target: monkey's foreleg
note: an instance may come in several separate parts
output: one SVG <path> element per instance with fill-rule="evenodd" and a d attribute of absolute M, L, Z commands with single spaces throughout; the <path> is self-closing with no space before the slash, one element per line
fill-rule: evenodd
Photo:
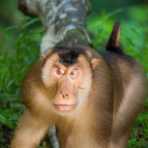
<path fill-rule="evenodd" d="M 34 117 L 27 111 L 28 112 L 25 112 L 21 119 L 21 120 L 17 128 L 13 139 L 11 143 L 11 148 L 36 148 L 39 144 L 46 132 L 47 132 L 48 128 L 48 123 L 44 122 L 38 118 Z"/>

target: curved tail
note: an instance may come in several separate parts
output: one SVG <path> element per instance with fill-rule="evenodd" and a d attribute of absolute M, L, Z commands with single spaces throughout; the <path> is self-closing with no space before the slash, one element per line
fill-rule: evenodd
<path fill-rule="evenodd" d="M 120 46 L 120 23 L 118 22 L 116 22 L 113 27 L 113 29 L 108 41 L 106 46 L 106 50 L 112 52 L 119 54 L 124 54 L 124 53 Z"/>

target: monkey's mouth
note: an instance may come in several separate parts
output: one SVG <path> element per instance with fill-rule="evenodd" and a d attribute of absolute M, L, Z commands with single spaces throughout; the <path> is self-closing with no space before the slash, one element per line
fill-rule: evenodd
<path fill-rule="evenodd" d="M 71 111 L 75 108 L 76 104 L 54 104 L 54 106 L 56 110 L 64 112 Z"/>

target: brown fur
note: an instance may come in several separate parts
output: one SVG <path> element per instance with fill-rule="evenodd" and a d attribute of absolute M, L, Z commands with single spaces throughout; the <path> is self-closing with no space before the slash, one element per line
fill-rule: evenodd
<path fill-rule="evenodd" d="M 131 126 L 140 110 L 141 110 L 143 105 L 145 93 L 146 79 L 142 70 L 140 66 L 135 61 L 128 57 L 124 56 L 120 56 L 116 54 L 112 53 L 108 53 L 103 56 L 101 56 L 95 53 L 95 59 L 97 56 L 98 60 L 97 65 L 94 70 L 92 68 L 92 86 L 90 92 L 89 97 L 85 98 L 83 105 L 79 106 L 77 111 L 75 111 L 71 114 L 67 115 L 61 115 L 51 110 L 50 105 L 50 97 L 49 95 L 53 96 L 54 91 L 53 90 L 55 86 L 48 89 L 48 92 L 41 80 L 41 75 L 42 63 L 46 63 L 46 62 L 50 57 L 41 60 L 39 63 L 34 66 L 26 77 L 23 88 L 24 100 L 27 110 L 24 114 L 19 124 L 10 148 L 34 148 L 38 145 L 45 134 L 50 124 L 55 125 L 58 131 L 58 135 L 61 148 L 126 148 Z"/>

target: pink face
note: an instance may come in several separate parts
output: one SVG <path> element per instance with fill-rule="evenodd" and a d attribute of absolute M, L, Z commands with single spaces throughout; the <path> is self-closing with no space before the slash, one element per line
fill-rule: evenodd
<path fill-rule="evenodd" d="M 48 88 L 54 86 L 57 88 L 55 94 L 54 98 L 50 98 L 51 100 L 51 104 L 56 111 L 61 112 L 70 112 L 75 110 L 80 105 L 81 105 L 84 100 L 88 97 L 90 89 L 91 89 L 92 71 L 90 64 L 86 59 L 85 56 L 80 56 L 78 59 L 77 63 L 73 64 L 74 65 L 66 66 L 64 65 L 59 62 L 59 58 L 57 54 L 53 54 L 49 59 L 48 58 L 42 70 L 42 78 L 44 85 Z"/>
<path fill-rule="evenodd" d="M 70 111 L 74 109 L 77 105 L 77 103 L 78 103 L 76 99 L 78 94 L 78 90 L 80 89 L 80 85 L 82 80 L 82 75 L 83 71 L 81 69 L 78 65 L 74 65 L 70 67 L 65 67 L 64 65 L 58 64 L 54 66 L 53 67 L 52 72 L 53 78 L 54 76 L 56 80 L 57 78 L 58 84 L 58 90 L 56 95 L 53 101 L 53 104 L 56 110 L 57 109 L 59 111 Z"/>

